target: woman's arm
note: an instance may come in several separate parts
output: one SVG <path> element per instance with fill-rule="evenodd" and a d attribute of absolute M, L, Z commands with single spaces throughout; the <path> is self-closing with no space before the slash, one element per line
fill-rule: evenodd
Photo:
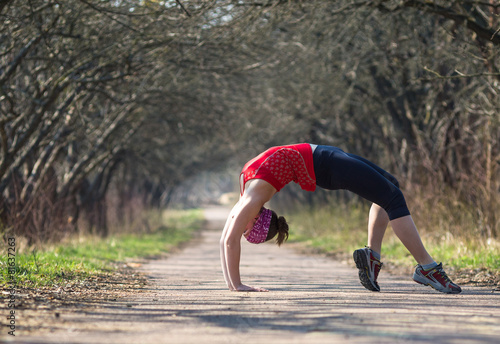
<path fill-rule="evenodd" d="M 239 201 L 232 209 L 227 219 L 221 236 L 220 243 L 220 254 L 221 264 L 225 281 L 230 291 L 231 290 L 235 290 L 235 289 L 230 280 L 227 268 L 225 249 L 225 238 L 227 234 L 229 226 L 231 225 L 233 219 L 235 214 L 238 210 L 237 210 L 239 206 Z"/>
<path fill-rule="evenodd" d="M 261 208 L 272 196 L 276 191 L 270 184 L 261 180 L 252 181 L 252 186 L 247 188 L 244 194 L 233 208 L 225 225 L 220 242 L 221 261 L 224 277 L 230 290 L 245 291 L 266 291 L 266 289 L 250 287 L 242 284 L 240 274 L 239 268 L 241 252 L 241 238 L 247 225 L 259 212 Z"/>

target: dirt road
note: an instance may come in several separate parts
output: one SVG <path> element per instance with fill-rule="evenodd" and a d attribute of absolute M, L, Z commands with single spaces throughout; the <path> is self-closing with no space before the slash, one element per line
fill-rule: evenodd
<path fill-rule="evenodd" d="M 208 230 L 194 243 L 166 259 L 151 261 L 141 268 L 151 277 L 146 290 L 132 299 L 107 303 L 88 312 L 61 312 L 51 332 L 36 336 L 16 336 L 17 342 L 28 343 L 285 343 L 461 343 L 500 343 L 500 292 L 493 293 L 489 288 L 465 287 L 463 293 L 458 295 L 445 295 L 413 282 L 409 278 L 393 277 L 382 271 L 379 281 L 382 289 L 380 293 L 369 292 L 360 285 L 354 265 L 343 264 L 323 257 L 300 255 L 285 246 L 279 248 L 271 244 L 257 245 L 243 244 L 241 270 L 243 282 L 271 289 L 269 293 L 239 293 L 226 290 L 220 268 L 218 246 L 220 230 L 227 211 L 216 210 L 206 213 L 213 230 Z"/>

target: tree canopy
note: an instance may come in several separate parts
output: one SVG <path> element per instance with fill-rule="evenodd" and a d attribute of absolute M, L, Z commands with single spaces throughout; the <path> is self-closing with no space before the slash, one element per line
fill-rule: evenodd
<path fill-rule="evenodd" d="M 220 168 L 230 159 L 241 164 L 267 146 L 300 142 L 312 142 L 339 146 L 378 161 L 410 184 L 438 192 L 453 191 L 459 201 L 471 205 L 481 232 L 494 237 L 498 232 L 500 141 L 500 56 L 500 4 L 493 0 L 409 0 L 349 1 L 217 0 L 202 1 L 102 0 L 5 0 L 0 2 L 0 194 L 0 216 L 4 232 L 11 231 L 41 241 L 54 234 L 74 230 L 82 218 L 105 236 L 109 206 L 127 214 L 143 207 L 164 205 L 170 192 L 180 183 L 204 171 Z"/>

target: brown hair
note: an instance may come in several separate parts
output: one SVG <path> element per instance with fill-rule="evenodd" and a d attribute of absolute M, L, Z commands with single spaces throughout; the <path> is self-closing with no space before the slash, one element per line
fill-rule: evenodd
<path fill-rule="evenodd" d="M 288 239 L 288 235 L 289 228 L 286 219 L 282 216 L 278 217 L 278 215 L 272 210 L 272 216 L 269 229 L 268 234 L 266 238 L 266 241 L 273 239 L 277 234 L 276 242 L 278 246 Z"/>

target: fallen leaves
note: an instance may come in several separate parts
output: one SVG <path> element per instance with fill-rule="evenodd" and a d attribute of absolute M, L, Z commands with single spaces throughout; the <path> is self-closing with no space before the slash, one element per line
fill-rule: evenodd
<path fill-rule="evenodd" d="M 60 321 L 63 314 L 70 312 L 85 312 L 90 309 L 94 309 L 107 302 L 114 302 L 132 297 L 138 293 L 143 292 L 147 284 L 147 277 L 136 271 L 133 267 L 140 267 L 140 263 L 123 263 L 115 270 L 99 275 L 91 276 L 83 280 L 70 280 L 62 283 L 49 286 L 33 287 L 26 285 L 16 286 L 15 310 L 25 313 L 22 323 L 24 332 L 38 331 L 43 327 L 40 323 L 40 315 L 48 315 L 55 321 Z M 1 298 L 6 299 L 10 292 L 6 289 L 1 292 Z M 7 303 L 1 302 L 0 311 L 3 315 Z"/>

